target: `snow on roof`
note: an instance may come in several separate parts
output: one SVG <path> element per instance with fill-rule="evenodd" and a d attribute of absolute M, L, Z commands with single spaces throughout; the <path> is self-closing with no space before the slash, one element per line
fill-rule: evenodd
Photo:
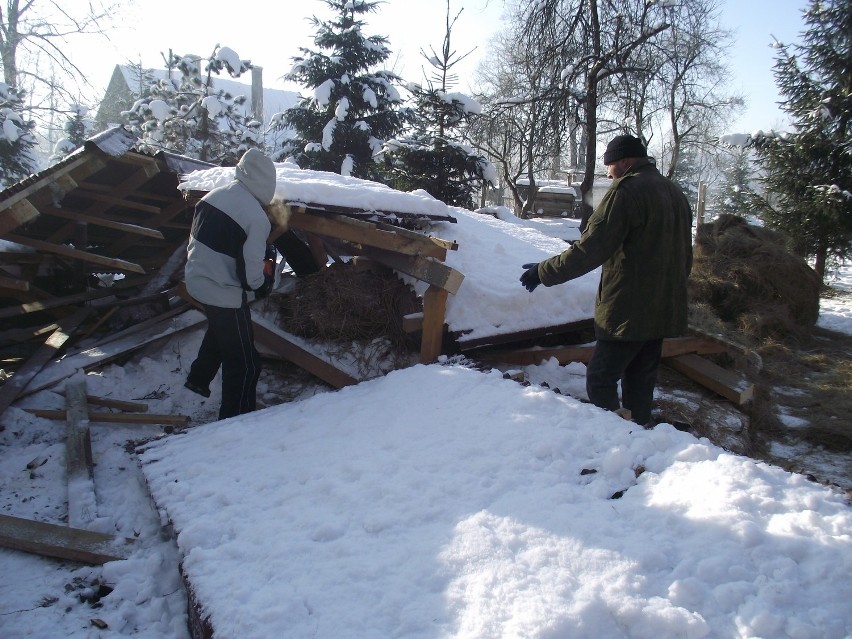
<path fill-rule="evenodd" d="M 458 251 L 448 251 L 445 263 L 463 274 L 465 278 L 457 294 L 448 297 L 445 319 L 450 332 L 464 334 L 466 339 L 475 339 L 576 322 L 592 318 L 599 277 L 599 269 L 565 284 L 555 287 L 540 287 L 530 295 L 518 281 L 524 263 L 540 261 L 566 249 L 566 242 L 543 233 L 532 223 L 515 218 L 503 220 L 459 208 L 451 208 L 422 190 L 405 193 L 375 182 L 326 172 L 301 169 L 294 162 L 276 163 L 277 178 L 276 197 L 286 202 L 337 206 L 355 209 L 455 217 L 456 223 L 438 222 L 430 226 L 430 235 L 457 242 Z M 183 176 L 178 189 L 204 191 L 228 184 L 234 177 L 234 168 L 213 168 Z M 405 277 L 419 295 L 424 295 L 428 284 Z"/>

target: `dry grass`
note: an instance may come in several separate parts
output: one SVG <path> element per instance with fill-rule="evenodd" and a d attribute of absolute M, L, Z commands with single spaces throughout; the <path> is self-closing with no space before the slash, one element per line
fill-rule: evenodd
<path fill-rule="evenodd" d="M 768 338 L 784 339 L 804 337 L 818 319 L 821 279 L 801 258 L 787 252 L 782 237 L 768 229 L 747 224 L 744 218 L 724 214 L 710 224 L 701 225 L 696 232 L 694 265 L 690 280 L 690 293 L 693 301 L 706 306 L 722 321 L 748 337 L 758 340 Z"/>
<path fill-rule="evenodd" d="M 421 309 L 420 303 L 413 291 L 393 274 L 359 269 L 347 264 L 339 264 L 323 269 L 316 273 L 299 279 L 295 292 L 287 295 L 277 296 L 279 325 L 286 330 L 301 337 L 337 342 L 367 341 L 377 338 L 385 338 L 401 349 L 409 345 L 409 337 L 402 329 L 401 317 Z"/>

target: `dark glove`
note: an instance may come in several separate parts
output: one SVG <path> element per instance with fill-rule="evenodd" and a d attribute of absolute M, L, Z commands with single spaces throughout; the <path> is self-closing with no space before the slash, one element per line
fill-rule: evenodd
<path fill-rule="evenodd" d="M 525 288 L 530 292 L 532 292 L 542 283 L 538 273 L 538 263 L 528 263 L 522 265 L 522 268 L 526 269 L 520 278 L 520 281 Z"/>
<path fill-rule="evenodd" d="M 261 286 L 254 290 L 254 294 L 255 300 L 259 300 L 264 298 L 268 296 L 272 288 L 274 282 L 274 278 L 267 277 L 265 274 L 264 278 L 264 282 Z"/>
<path fill-rule="evenodd" d="M 267 245 L 263 268 L 264 282 L 261 286 L 254 290 L 256 300 L 266 298 L 273 287 L 275 279 L 275 269 L 277 252 L 273 245 Z"/>

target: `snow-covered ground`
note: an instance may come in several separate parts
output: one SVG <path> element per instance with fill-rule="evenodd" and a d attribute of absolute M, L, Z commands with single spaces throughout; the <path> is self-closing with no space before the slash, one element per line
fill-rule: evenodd
<path fill-rule="evenodd" d="M 191 414 L 195 426 L 180 434 L 164 435 L 161 427 L 91 423 L 98 513 L 92 528 L 137 540 L 131 558 L 94 568 L 0 548 L 0 638 L 188 637 L 185 595 L 176 569 L 180 558 L 220 637 L 260 638 L 527 637 L 561 639 L 579 637 L 741 637 L 842 638 L 852 636 L 852 514 L 844 494 L 783 470 L 736 455 L 664 424 L 647 431 L 583 402 L 583 365 L 527 367 L 531 387 L 451 361 L 415 366 L 332 393 L 317 385 L 300 389 L 299 400 L 217 423 L 218 387 L 207 401 L 181 387 L 202 335 L 195 326 L 121 365 L 85 376 L 88 394 L 147 402 L 151 413 Z M 24 407 L 63 408 L 65 399 L 51 388 L 22 399 L 3 414 L 0 436 L 0 513 L 61 524 L 66 514 L 65 424 L 33 417 Z M 852 334 L 852 301 L 848 295 L 831 298 L 823 307 L 820 325 Z M 544 235 L 572 238 L 571 221 L 509 219 L 500 227 L 525 236 L 546 225 Z M 261 401 L 278 397 L 277 378 L 266 372 L 258 389 Z M 528 255 L 489 254 L 489 259 L 509 262 L 516 280 Z M 531 311 L 540 290 L 519 297 L 518 314 Z M 852 272 L 842 269 L 836 287 L 849 291 Z M 458 260 L 468 260 L 461 241 Z"/>

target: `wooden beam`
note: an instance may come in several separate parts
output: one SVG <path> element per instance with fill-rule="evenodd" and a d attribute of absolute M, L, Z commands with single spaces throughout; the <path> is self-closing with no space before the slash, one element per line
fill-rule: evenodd
<path fill-rule="evenodd" d="M 12 234 L 7 234 L 5 238 L 10 241 L 42 251 L 73 259 L 96 264 L 110 268 L 128 272 L 145 273 L 144 269 L 137 264 L 117 258 L 111 258 L 72 248 L 62 245 Z"/>
<path fill-rule="evenodd" d="M 88 404 L 112 408 L 128 412 L 147 412 L 149 408 L 147 404 L 133 401 L 121 400 L 96 396 L 87 394 L 86 399 Z M 65 392 L 59 392 L 61 396 Z"/>
<path fill-rule="evenodd" d="M 709 389 L 738 405 L 742 405 L 753 398 L 754 386 L 746 380 L 737 374 L 695 354 L 685 354 L 674 357 L 664 358 L 663 363 Z"/>
<path fill-rule="evenodd" d="M 594 324 L 593 319 L 589 318 L 563 324 L 538 327 L 531 329 L 476 338 L 467 338 L 465 333 L 459 333 L 454 336 L 462 352 L 471 352 L 477 349 L 493 348 L 499 345 L 509 345 L 521 342 L 537 340 L 570 334 L 592 332 Z"/>
<path fill-rule="evenodd" d="M 448 291 L 432 284 L 424 295 L 423 302 L 424 312 L 423 317 L 420 358 L 421 363 L 428 363 L 436 361 L 443 351 L 444 324 Z"/>
<path fill-rule="evenodd" d="M 327 214 L 318 214 L 298 209 L 290 206 L 290 211 L 288 224 L 290 229 L 297 229 L 310 233 L 348 242 L 357 245 L 369 246 L 410 256 L 432 257 L 442 261 L 446 259 L 446 245 L 436 242 L 429 237 L 410 232 L 406 234 L 399 233 L 387 224 L 380 228 L 375 224 L 358 220 L 343 215 Z"/>
<path fill-rule="evenodd" d="M 149 406 L 145 403 L 95 396 L 87 394 L 86 399 L 89 404 L 109 408 L 113 408 L 124 411 L 134 413 L 147 413 Z"/>
<path fill-rule="evenodd" d="M 364 255 L 381 263 L 395 270 L 445 290 L 453 294 L 457 293 L 464 279 L 464 274 L 434 259 L 415 256 L 402 255 L 371 248 L 365 248 Z"/>
<path fill-rule="evenodd" d="M 97 565 L 112 561 L 127 559 L 133 551 L 134 540 L 129 538 L 119 538 L 104 534 L 4 515 L 0 515 L 0 546 L 50 557 Z"/>
<path fill-rule="evenodd" d="M 179 193 L 174 200 L 162 208 L 161 213 L 148 220 L 147 227 L 157 229 L 171 222 L 173 218 L 181 213 L 189 206 Z M 106 248 L 108 253 L 117 255 L 122 253 L 128 248 L 134 244 L 134 237 L 125 236 Z"/>
<path fill-rule="evenodd" d="M 588 363 L 594 351 L 594 343 L 588 344 L 547 348 L 537 347 L 511 350 L 489 351 L 477 353 L 475 357 L 484 361 L 504 363 L 518 365 L 536 365 L 555 357 L 561 366 L 571 362 Z M 663 357 L 673 357 L 687 353 L 710 354 L 725 352 L 727 350 L 721 344 L 699 337 L 664 338 L 663 345 Z"/>
<path fill-rule="evenodd" d="M 106 217 L 91 215 L 66 208 L 59 208 L 51 206 L 43 206 L 43 214 L 111 229 L 126 233 L 148 237 L 162 240 L 165 236 L 158 230 L 138 225 L 118 221 Z"/>
<path fill-rule="evenodd" d="M 339 388 L 357 384 L 359 381 L 347 373 L 337 368 L 330 362 L 309 351 L 306 347 L 298 343 L 300 340 L 294 336 L 288 334 L 275 327 L 255 320 L 253 322 L 256 341 L 283 358 L 290 361 L 334 387 Z"/>
<path fill-rule="evenodd" d="M 190 416 L 180 415 L 145 413 L 114 413 L 89 411 L 88 420 L 93 423 L 148 424 L 159 424 L 185 426 L 190 422 Z M 68 420 L 68 411 L 60 410 L 25 408 L 25 411 L 41 418 L 55 420 Z"/>
<path fill-rule="evenodd" d="M 59 351 L 72 334 L 89 315 L 90 309 L 84 308 L 60 322 L 59 327 L 48 337 L 46 341 L 0 388 L 0 415 L 4 412 L 18 397 L 33 378 L 44 368 L 47 363 L 56 357 Z"/>
<path fill-rule="evenodd" d="M 34 340 L 58 329 L 60 325 L 54 322 L 38 327 L 31 327 L 15 329 L 10 329 L 0 332 L 0 347 L 4 347 L 8 345 Z"/>
<path fill-rule="evenodd" d="M 113 197 L 121 198 L 131 193 L 148 181 L 159 169 L 152 174 L 144 170 L 138 170 L 124 180 L 121 184 L 113 185 L 110 192 Z M 50 242 L 59 243 L 66 242 L 73 234 L 77 223 L 69 222 L 53 233 L 46 239 Z M 105 213 L 111 206 L 103 202 L 93 202 L 92 206 L 88 207 L 85 213 L 92 215 L 99 215 Z M 108 253 L 118 255 L 123 251 L 108 249 Z M 148 224 L 148 227 L 157 228 L 157 224 Z M 133 238 L 125 238 L 123 240 L 133 242 Z M 120 162 L 123 158 L 111 158 Z"/>
<path fill-rule="evenodd" d="M 111 206 L 117 206 L 128 209 L 136 210 L 153 215 L 158 215 L 161 211 L 160 207 L 131 200 L 101 193 L 87 191 L 79 195 L 84 195 L 88 199 L 105 203 Z"/>
<path fill-rule="evenodd" d="M 145 173 L 147 180 L 163 171 L 162 170 L 160 161 L 153 157 L 136 153 L 126 153 L 115 158 L 117 161 L 141 167 Z"/>

